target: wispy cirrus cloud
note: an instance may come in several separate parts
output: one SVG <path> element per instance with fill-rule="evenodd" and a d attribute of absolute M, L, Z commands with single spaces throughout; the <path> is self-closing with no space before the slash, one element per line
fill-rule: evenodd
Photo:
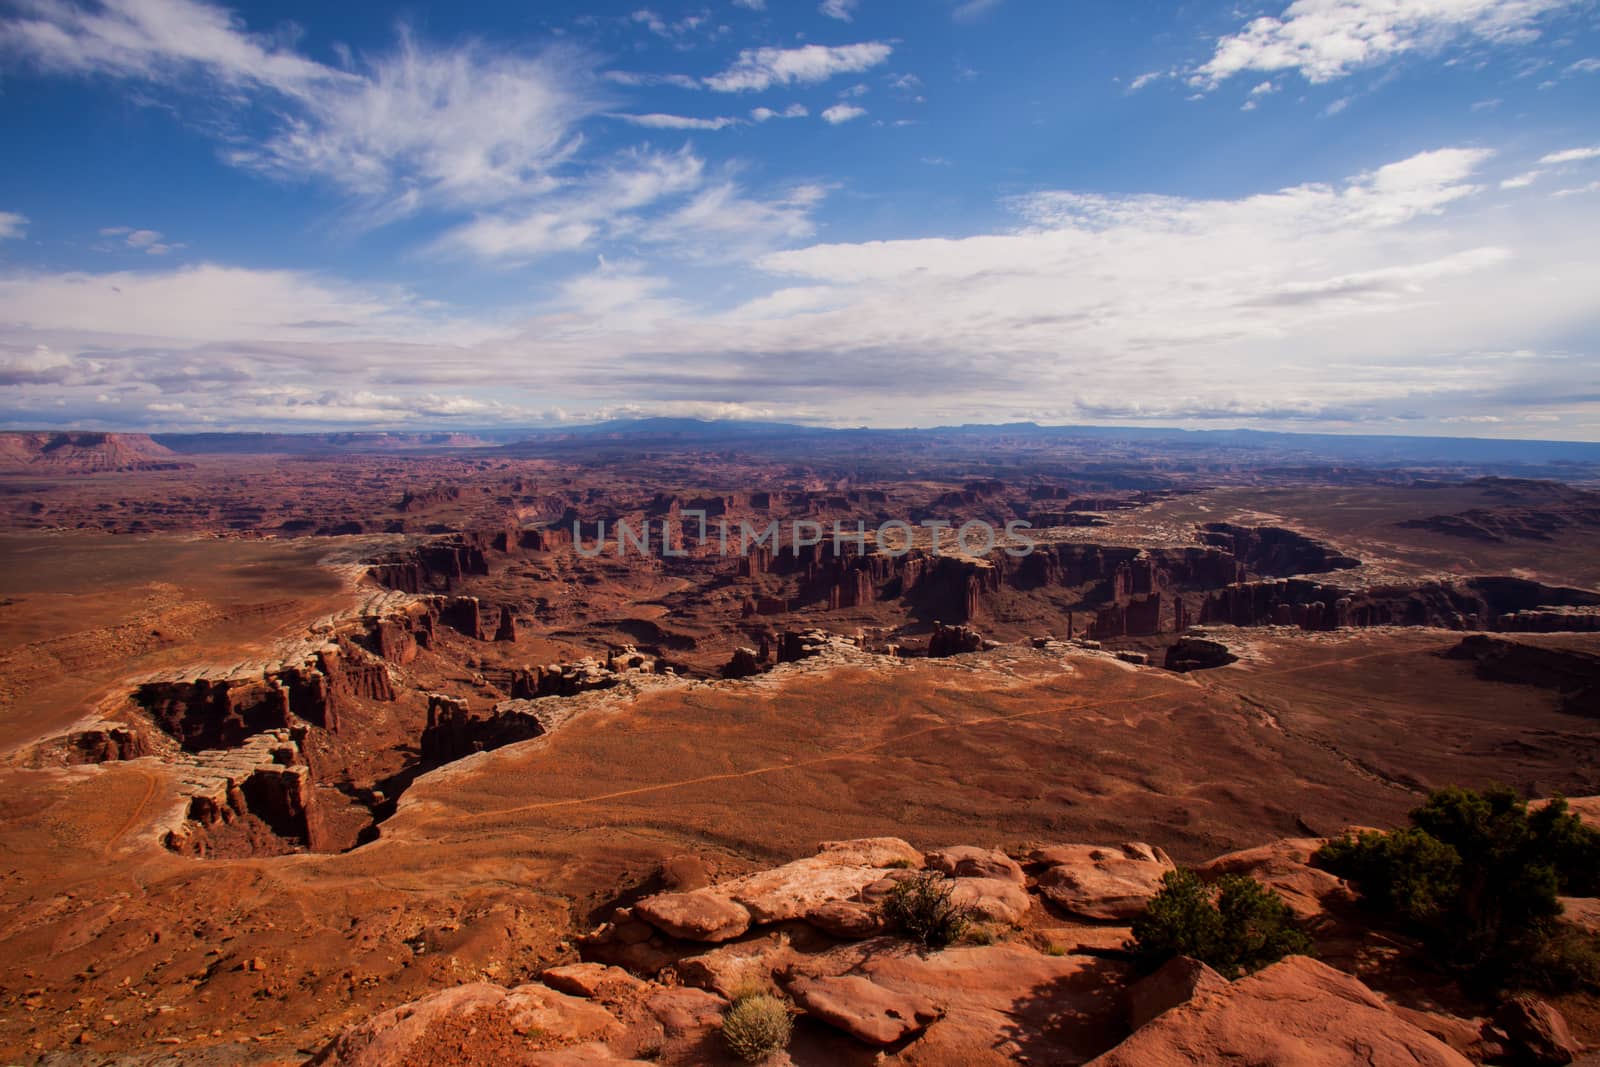
<path fill-rule="evenodd" d="M 622 153 L 610 165 L 527 210 L 486 213 L 446 232 L 436 246 L 442 251 L 468 254 L 487 261 L 522 263 L 556 253 L 578 251 L 611 239 L 642 243 L 672 258 L 729 261 L 759 254 L 810 236 L 814 230 L 811 214 L 826 192 L 818 185 L 801 185 L 770 197 L 756 197 L 730 177 L 713 175 L 702 158 L 685 148 L 673 153 L 642 149 Z"/>
<path fill-rule="evenodd" d="M 25 235 L 28 219 L 19 213 L 7 212 L 0 212 L 0 240 L 19 239 Z"/>
<path fill-rule="evenodd" d="M 182 243 L 176 243 L 166 240 L 160 231 L 123 226 L 101 228 L 99 232 L 100 237 L 114 239 L 121 248 L 139 251 L 149 255 L 159 256 L 184 247 Z"/>
<path fill-rule="evenodd" d="M 1189 73 L 1191 85 L 1212 90 L 1232 76 L 1249 71 L 1269 73 L 1296 70 L 1312 84 L 1327 82 L 1406 54 L 1437 48 L 1463 37 L 1486 43 L 1524 43 L 1538 36 L 1540 19 L 1551 13 L 1576 6 L 1579 0 L 1295 0 L 1278 16 L 1259 16 L 1238 32 L 1219 39 L 1212 57 Z"/>
<path fill-rule="evenodd" d="M 865 71 L 886 62 L 893 51 L 892 45 L 879 42 L 867 42 L 838 46 L 810 44 L 790 49 L 771 47 L 743 50 L 732 65 L 722 72 L 705 79 L 705 84 L 714 91 L 723 92 L 763 91 L 774 86 L 820 83 L 840 74 Z"/>
<path fill-rule="evenodd" d="M 558 48 L 526 54 L 471 41 L 450 47 L 431 46 L 402 28 L 393 50 L 338 68 L 322 64 L 265 35 L 251 32 L 226 8 L 196 0 L 32 0 L 19 16 L 0 20 L 0 52 L 47 73 L 101 77 L 160 85 L 178 107 L 235 109 L 242 121 L 225 127 L 224 159 L 237 166 L 284 180 L 324 180 L 374 203 L 373 217 L 396 218 L 428 204 L 466 206 L 544 192 L 577 148 L 576 125 L 603 109 L 581 54 Z M 270 123 L 265 137 L 253 136 L 242 119 L 248 115 Z"/>
<path fill-rule="evenodd" d="M 660 113 L 634 114 L 614 113 L 610 117 L 638 126 L 657 129 L 700 130 L 714 131 L 738 124 L 741 120 L 730 117 L 694 117 Z"/>

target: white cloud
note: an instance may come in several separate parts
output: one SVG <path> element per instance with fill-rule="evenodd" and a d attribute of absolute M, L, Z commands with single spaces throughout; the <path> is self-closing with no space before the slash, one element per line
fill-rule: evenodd
<path fill-rule="evenodd" d="M 776 198 L 764 201 L 747 196 L 734 182 L 724 181 L 707 186 L 678 208 L 639 223 L 637 237 L 667 249 L 681 257 L 705 261 L 730 262 L 744 261 L 774 248 L 811 237 L 816 230 L 810 214 L 827 193 L 820 185 L 801 185 Z"/>
<path fill-rule="evenodd" d="M 751 116 L 754 121 L 760 123 L 776 118 L 788 119 L 805 117 L 809 115 L 808 109 L 803 104 L 795 103 L 790 105 L 780 112 L 766 107 L 758 107 L 751 110 Z"/>
<path fill-rule="evenodd" d="M 764 11 L 766 8 L 765 0 L 732 0 L 734 6 L 743 8 L 754 11 Z"/>
<path fill-rule="evenodd" d="M 602 73 L 601 77 L 611 82 L 632 87 L 649 87 L 665 85 L 683 89 L 696 90 L 701 89 L 701 82 L 687 75 L 609 70 Z"/>
<path fill-rule="evenodd" d="M 195 0 L 107 0 L 80 4 L 69 0 L 34 0 L 22 6 L 25 15 L 0 22 L 0 47 L 47 70 L 83 74 L 100 74 L 160 81 L 196 76 L 234 87 L 265 87 L 290 96 L 303 96 L 354 77 L 302 57 L 262 36 L 250 34 L 225 8 Z"/>
<path fill-rule="evenodd" d="M 1566 68 L 1566 73 L 1593 73 L 1600 72 L 1600 58 L 1586 58 L 1574 62 Z"/>
<path fill-rule="evenodd" d="M 729 261 L 758 254 L 812 235 L 814 228 L 809 216 L 821 198 L 820 187 L 806 186 L 769 198 L 753 197 L 731 178 L 707 176 L 705 161 L 685 149 L 673 154 L 639 150 L 622 154 L 607 170 L 525 212 L 484 214 L 446 234 L 440 243 L 442 250 L 464 252 L 481 259 L 520 263 L 550 254 L 588 248 L 607 241 L 642 242 L 670 256 L 694 260 Z"/>
<path fill-rule="evenodd" d="M 76 368 L 76 364 L 72 359 L 41 344 L 28 351 L 8 351 L 0 346 L 0 385 L 11 386 L 50 384 L 61 384 L 70 380 Z"/>
<path fill-rule="evenodd" d="M 244 124 L 224 129 L 224 158 L 236 165 L 286 179 L 322 178 L 372 201 L 374 218 L 397 218 L 426 203 L 467 206 L 541 193 L 549 187 L 553 170 L 570 159 L 578 143 L 574 126 L 600 108 L 585 87 L 580 56 L 559 49 L 529 56 L 474 43 L 452 48 L 430 47 L 402 29 L 396 47 L 349 70 L 325 66 L 249 31 L 223 8 L 193 0 L 109 0 L 91 7 L 64 0 L 32 0 L 24 17 L 0 21 L 0 48 L 48 71 L 146 81 L 161 85 L 178 104 L 193 89 L 199 108 L 220 104 L 257 109 L 276 123 L 264 139 L 249 135 Z M 218 98 L 214 84 L 228 90 Z"/>
<path fill-rule="evenodd" d="M 852 105 L 838 104 L 828 108 L 821 112 L 821 118 L 832 126 L 844 123 L 868 114 L 866 109 Z"/>
<path fill-rule="evenodd" d="M 855 10 L 859 7 L 860 0 L 823 0 L 818 9 L 820 13 L 827 17 L 847 22 L 852 22 Z"/>
<path fill-rule="evenodd" d="M 12 275 L 0 280 L 1 417 L 14 421 L 47 409 L 93 425 L 364 425 L 515 422 L 587 412 L 760 411 L 765 418 L 819 415 L 835 422 L 1131 421 L 1425 429 L 1478 414 L 1508 418 L 1503 433 L 1557 417 L 1562 435 L 1600 435 L 1599 355 L 1562 346 L 1599 328 L 1600 264 L 1588 246 L 1600 220 L 1600 196 L 1481 195 L 1491 154 L 1480 148 L 1440 148 L 1340 179 L 1221 200 L 1043 190 L 1010 202 L 1015 221 L 986 231 L 910 240 L 813 244 L 818 186 L 761 198 L 687 152 L 616 155 L 591 180 L 559 190 L 563 213 L 591 231 L 576 247 L 669 248 L 693 257 L 745 256 L 733 303 L 696 304 L 680 295 L 681 270 L 620 258 L 538 289 L 540 302 L 462 314 L 394 288 L 354 285 L 323 276 L 205 266 L 176 271 Z"/>
<path fill-rule="evenodd" d="M 28 219 L 21 214 L 9 212 L 0 212 L 0 240 L 19 239 L 25 235 Z"/>
<path fill-rule="evenodd" d="M 139 229 L 123 226 L 102 228 L 99 232 L 100 236 L 120 239 L 119 243 L 125 248 L 144 252 L 150 255 L 163 255 L 186 246 L 164 240 L 161 232 L 149 229 Z M 100 250 L 111 250 L 106 247 L 100 246 Z"/>
<path fill-rule="evenodd" d="M 1538 166 L 1528 171 L 1504 180 L 1500 184 L 1501 189 L 1515 189 L 1527 187 L 1545 175 L 1561 168 L 1568 168 L 1569 164 L 1581 163 L 1600 158 L 1600 146 L 1567 149 L 1546 154 L 1538 160 Z M 1569 189 L 1551 195 L 1569 195 L 1586 191 L 1585 189 Z"/>
<path fill-rule="evenodd" d="M 1585 195 L 1600 192 L 1600 181 L 1595 181 L 1583 186 L 1560 189 L 1551 193 L 1552 197 L 1560 198 Z"/>
<path fill-rule="evenodd" d="M 1600 146 L 1575 148 L 1551 153 L 1540 158 L 1539 163 L 1545 166 L 1549 166 L 1586 161 L 1600 158 Z"/>
<path fill-rule="evenodd" d="M 634 23 L 644 25 L 651 33 L 666 39 L 675 40 L 705 29 L 712 29 L 708 14 L 704 12 L 690 15 L 670 22 L 650 9 L 638 9 L 630 17 Z"/>
<path fill-rule="evenodd" d="M 1165 76 L 1163 72 L 1157 71 L 1152 71 L 1140 75 L 1134 78 L 1129 86 L 1129 91 L 1134 92 L 1138 91 L 1157 80 Z"/>
<path fill-rule="evenodd" d="M 1295 0 L 1278 16 L 1259 16 L 1237 33 L 1220 39 L 1211 58 L 1191 73 L 1190 84 L 1209 89 L 1239 73 L 1296 70 L 1311 83 L 1324 83 L 1408 53 L 1435 49 L 1457 37 L 1468 36 L 1489 43 L 1522 43 L 1538 35 L 1537 20 L 1553 11 L 1574 6 L 1579 0 Z"/>
<path fill-rule="evenodd" d="M 726 70 L 705 80 L 707 86 L 719 92 L 761 91 L 776 85 L 817 84 L 841 73 L 858 73 L 884 63 L 894 50 L 888 45 L 877 41 L 839 46 L 806 45 L 792 49 L 768 47 L 743 50 L 736 61 Z"/>
<path fill-rule="evenodd" d="M 729 117 L 699 118 L 659 113 L 647 114 L 616 114 L 612 116 L 628 123 L 648 128 L 667 129 L 719 130 L 729 126 L 738 124 L 740 120 Z"/>
<path fill-rule="evenodd" d="M 959 3 L 953 11 L 952 16 L 956 21 L 970 21 L 978 18 L 989 11 L 999 6 L 1002 0 L 965 0 Z"/>
<path fill-rule="evenodd" d="M 325 176 L 356 193 L 402 205 L 406 192 L 454 206 L 482 204 L 549 191 L 554 169 L 570 160 L 578 145 L 576 123 L 595 112 L 594 103 L 581 92 L 573 56 L 558 51 L 530 57 L 493 52 L 478 44 L 447 50 L 429 49 L 403 33 L 398 51 L 374 62 L 369 78 L 313 97 L 301 115 L 290 117 L 280 131 L 259 148 L 236 149 L 226 157 L 239 165 L 287 177 Z"/>

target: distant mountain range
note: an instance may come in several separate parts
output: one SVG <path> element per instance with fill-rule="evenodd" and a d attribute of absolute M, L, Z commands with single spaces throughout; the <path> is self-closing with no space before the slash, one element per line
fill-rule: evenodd
<path fill-rule="evenodd" d="M 1252 464 L 1398 466 L 1600 465 L 1600 442 L 1294 433 L 1240 429 L 1206 430 L 1142 427 L 1044 426 L 1029 422 L 911 429 L 832 428 L 772 422 L 651 417 L 558 428 L 406 432 L 120 434 L 73 431 L 0 432 L 0 467 L 14 471 L 99 471 L 160 468 L 197 455 L 311 455 L 475 452 L 517 457 L 595 452 L 609 454 L 647 449 L 737 448 L 767 454 L 792 442 L 805 447 L 798 455 L 825 454 L 837 457 L 854 449 L 915 449 L 919 443 L 959 448 L 1066 445 L 1079 443 L 1103 457 L 1122 449 L 1170 451 L 1175 459 L 1233 453 Z"/>

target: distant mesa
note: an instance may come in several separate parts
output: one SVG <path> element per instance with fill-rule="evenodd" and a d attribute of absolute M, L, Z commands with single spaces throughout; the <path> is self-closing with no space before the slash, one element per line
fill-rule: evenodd
<path fill-rule="evenodd" d="M 194 464 L 180 460 L 173 451 L 157 443 L 149 435 L 88 432 L 0 432 L 0 471 L 61 474 L 192 469 Z"/>

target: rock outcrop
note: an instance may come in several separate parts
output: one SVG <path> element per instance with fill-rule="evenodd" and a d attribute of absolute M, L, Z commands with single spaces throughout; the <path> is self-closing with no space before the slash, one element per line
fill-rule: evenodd
<path fill-rule="evenodd" d="M 1093 1060 L 1089 1067 L 1187 1067 L 1244 1063 L 1289 1067 L 1343 1067 L 1357 1063 L 1377 1067 L 1468 1067 L 1470 1061 L 1428 1033 L 1401 1018 L 1390 1005 L 1355 978 L 1307 957 L 1290 957 L 1250 976 L 1164 1012 L 1110 1052 Z"/>
<path fill-rule="evenodd" d="M 1029 855 L 1030 865 L 1040 869 L 1037 879 L 1040 895 L 1069 913 L 1095 921 L 1123 921 L 1138 915 L 1152 896 L 1159 891 L 1164 875 L 1177 868 L 1163 850 L 1141 843 L 1130 843 L 1117 847 L 1086 845 L 1064 845 L 1036 850 Z"/>
<path fill-rule="evenodd" d="M 327 847 L 329 838 L 324 827 L 310 768 L 305 763 L 297 733 L 282 728 L 253 736 L 237 747 L 187 755 L 176 765 L 182 809 L 180 820 L 163 834 L 164 844 L 173 851 L 193 855 L 233 855 L 285 851 L 298 847 L 316 851 Z"/>
<path fill-rule="evenodd" d="M 1451 658 L 1472 661 L 1478 676 L 1490 680 L 1532 685 L 1555 690 L 1561 697 L 1564 709 L 1575 714 L 1600 715 L 1600 655 L 1578 649 L 1541 646 L 1530 641 L 1476 634 L 1465 638 L 1445 654 Z"/>
<path fill-rule="evenodd" d="M 427 725 L 421 735 L 419 745 L 422 763 L 432 765 L 447 763 L 481 751 L 489 751 L 510 744 L 540 736 L 547 731 L 533 700 L 503 700 L 485 713 L 471 713 L 464 701 L 441 694 L 429 694 Z"/>

